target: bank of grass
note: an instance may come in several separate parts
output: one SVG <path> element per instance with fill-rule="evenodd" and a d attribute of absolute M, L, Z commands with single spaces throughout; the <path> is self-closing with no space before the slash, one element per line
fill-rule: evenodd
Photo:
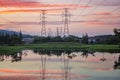
<path fill-rule="evenodd" d="M 13 54 L 11 53 L 21 52 L 19 51 L 26 49 L 22 46 L 0 46 L 0 54 Z"/>
<path fill-rule="evenodd" d="M 60 43 L 56 42 L 52 42 L 54 43 L 48 43 L 34 44 L 23 45 L 15 46 L 0 46 L 0 54 L 5 53 L 5 54 L 9 54 L 13 53 L 18 52 L 25 49 L 34 49 L 49 50 L 84 50 L 85 49 L 94 51 L 103 52 L 112 52 L 119 53 L 120 52 L 120 48 L 119 45 L 112 45 L 100 44 L 92 45 L 88 45 L 77 43 L 59 42 Z"/>

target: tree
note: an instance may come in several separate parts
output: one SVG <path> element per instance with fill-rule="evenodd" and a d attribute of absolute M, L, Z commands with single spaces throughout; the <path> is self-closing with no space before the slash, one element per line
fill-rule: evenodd
<path fill-rule="evenodd" d="M 120 29 L 115 28 L 113 31 L 118 42 L 119 44 L 120 42 Z"/>
<path fill-rule="evenodd" d="M 11 34 L 6 33 L 2 32 L 0 32 L 0 44 L 3 45 L 9 45 L 22 44 L 22 32 L 20 32 L 20 34 L 15 33 Z"/>
<path fill-rule="evenodd" d="M 59 36 L 55 36 L 57 37 L 52 37 L 52 42 L 62 42 L 62 38 Z"/>
<path fill-rule="evenodd" d="M 88 34 L 86 32 L 86 35 L 83 34 L 81 42 L 84 44 L 88 44 Z"/>
<path fill-rule="evenodd" d="M 21 31 L 20 30 L 19 37 L 19 43 L 22 44 L 22 40 L 23 36 Z"/>

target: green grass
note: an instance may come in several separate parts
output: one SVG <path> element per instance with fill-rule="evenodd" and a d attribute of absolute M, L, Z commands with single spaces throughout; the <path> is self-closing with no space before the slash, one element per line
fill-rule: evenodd
<path fill-rule="evenodd" d="M 78 43 L 63 42 L 50 42 L 52 43 L 48 43 L 36 44 L 30 44 L 26 45 L 12 46 L 0 46 L 0 54 L 4 53 L 5 54 L 9 54 L 13 53 L 18 52 L 25 49 L 34 49 L 49 50 L 81 50 L 86 49 L 94 51 L 105 52 L 116 52 L 116 53 L 120 52 L 120 48 L 119 45 L 104 45 L 106 44 L 102 45 L 104 44 L 90 45 L 86 45 Z"/>
<path fill-rule="evenodd" d="M 99 44 L 95 45 L 82 45 L 88 47 L 89 50 L 92 50 L 102 52 L 112 52 L 119 53 L 120 52 L 120 48 L 119 45 L 111 45 L 101 44 L 97 45 Z"/>

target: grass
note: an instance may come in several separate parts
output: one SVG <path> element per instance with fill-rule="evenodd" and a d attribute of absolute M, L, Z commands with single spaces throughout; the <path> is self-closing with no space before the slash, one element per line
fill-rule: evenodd
<path fill-rule="evenodd" d="M 103 44 L 91 45 L 86 45 L 78 43 L 63 42 L 53 42 L 51 43 L 34 44 L 22 45 L 16 46 L 0 46 L 0 54 L 4 53 L 5 54 L 9 54 L 18 52 L 25 49 L 34 49 L 49 50 L 81 50 L 85 49 L 101 52 L 114 52 L 119 53 L 120 52 L 120 48 L 119 45 L 107 45 Z"/>
<path fill-rule="evenodd" d="M 19 51 L 26 49 L 22 46 L 0 46 L 0 54 L 13 54 L 11 53 L 21 52 Z"/>

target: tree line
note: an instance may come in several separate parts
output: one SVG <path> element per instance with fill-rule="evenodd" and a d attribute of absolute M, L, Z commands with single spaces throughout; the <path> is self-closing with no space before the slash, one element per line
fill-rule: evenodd
<path fill-rule="evenodd" d="M 58 36 L 52 37 L 51 36 L 45 37 L 35 37 L 34 41 L 32 42 L 35 43 L 39 43 L 52 42 L 79 42 L 80 38 L 76 36 L 72 35 L 70 35 L 67 37 L 63 36 L 65 37 Z"/>
<path fill-rule="evenodd" d="M 87 33 L 82 36 L 83 37 L 79 37 L 72 35 L 70 35 L 66 37 L 65 35 L 64 37 L 58 36 L 53 37 L 51 36 L 45 37 L 37 36 L 32 38 L 34 38 L 32 43 L 37 43 L 38 45 L 38 43 L 53 42 L 78 42 L 82 44 L 120 44 L 120 29 L 116 29 L 115 27 L 114 31 L 113 29 L 114 35 L 111 35 L 97 36 L 92 37 L 94 38 L 89 37 Z M 7 34 L 9 33 L 0 32 L 0 45 L 10 45 L 23 44 L 22 39 L 23 39 L 23 35 L 21 31 L 19 33 Z"/>
<path fill-rule="evenodd" d="M 103 35 L 99 36 L 89 37 L 87 33 L 85 34 L 81 37 L 79 37 L 72 35 L 62 37 L 60 36 L 50 37 L 52 36 L 44 37 L 35 37 L 33 43 L 38 43 L 53 42 L 78 42 L 84 44 L 119 44 L 120 42 L 120 29 L 116 29 L 115 27 L 114 31 L 113 29 L 114 35 Z"/>
<path fill-rule="evenodd" d="M 18 34 L 14 32 L 13 34 L 3 33 L 5 32 L 0 32 L 0 45 L 11 45 L 22 44 L 22 32 L 20 30 L 19 34 Z"/>

